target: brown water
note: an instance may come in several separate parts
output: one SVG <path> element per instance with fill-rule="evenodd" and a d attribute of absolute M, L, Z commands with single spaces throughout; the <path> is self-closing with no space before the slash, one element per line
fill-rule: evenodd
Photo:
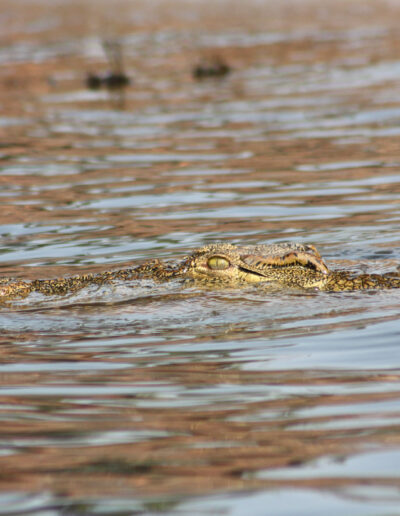
<path fill-rule="evenodd" d="M 0 258 L 1 276 L 45 278 L 126 266 L 156 257 L 173 259 L 209 242 L 265 243 L 291 240 L 315 244 L 331 266 L 378 273 L 395 270 L 400 262 L 400 4 L 357 0 L 350 2 L 226 2 L 83 2 L 1 2 L 0 91 Z M 156 286 L 148 282 L 87 288 L 70 296 L 47 298 L 37 294 L 0 309 L 0 514 L 27 515 L 259 515 L 400 515 L 400 291 L 339 293 L 259 292 L 255 289 L 212 292 L 170 283 Z M 85 75 L 110 70 L 100 43 L 103 37 L 119 39 L 130 84 L 123 93 L 86 89 Z M 193 80 L 190 70 L 217 55 L 233 69 L 224 79 Z"/>

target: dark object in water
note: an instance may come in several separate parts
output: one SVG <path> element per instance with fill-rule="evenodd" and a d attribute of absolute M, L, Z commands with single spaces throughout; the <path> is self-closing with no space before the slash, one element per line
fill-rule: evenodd
<path fill-rule="evenodd" d="M 87 75 L 86 82 L 86 86 L 90 89 L 96 90 L 102 88 L 100 87 L 105 87 L 109 89 L 116 89 L 125 87 L 130 84 L 130 80 L 124 73 L 118 73 L 108 72 L 102 75 L 90 73 Z"/>
<path fill-rule="evenodd" d="M 202 62 L 197 65 L 193 68 L 192 74 L 195 79 L 200 79 L 218 77 L 223 77 L 231 72 L 231 67 L 219 57 L 216 57 L 211 60 Z"/>
<path fill-rule="evenodd" d="M 89 73 L 86 78 L 86 86 L 90 89 L 96 90 L 105 87 L 109 89 L 119 89 L 128 86 L 130 83 L 130 79 L 125 73 L 123 64 L 121 44 L 116 41 L 103 41 L 102 45 L 111 69 L 112 70 L 104 73 Z"/>

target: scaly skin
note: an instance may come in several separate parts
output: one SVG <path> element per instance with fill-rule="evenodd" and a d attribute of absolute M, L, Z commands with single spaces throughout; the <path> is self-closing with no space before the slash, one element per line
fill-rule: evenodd
<path fill-rule="evenodd" d="M 0 280 L 0 298 L 7 299 L 26 296 L 33 292 L 39 292 L 46 295 L 61 295 L 75 292 L 88 285 L 109 283 L 115 280 L 127 280 L 149 278 L 159 281 L 165 281 L 175 278 L 212 288 L 243 286 L 256 283 L 265 286 L 311 289 L 337 292 L 370 289 L 385 289 L 400 288 L 400 274 L 396 273 L 356 275 L 348 271 L 330 271 L 314 246 L 291 243 L 284 244 L 237 246 L 229 244 L 214 244 L 198 249 L 175 265 L 157 261 L 147 262 L 137 267 L 94 274 L 79 275 L 67 278 L 45 280 L 23 281 L 13 281 L 7 278 Z"/>

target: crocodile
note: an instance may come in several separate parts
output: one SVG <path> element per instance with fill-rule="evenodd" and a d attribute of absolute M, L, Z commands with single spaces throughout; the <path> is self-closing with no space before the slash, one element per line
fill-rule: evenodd
<path fill-rule="evenodd" d="M 64 278 L 34 280 L 30 281 L 4 279 L 0 279 L 0 300 L 26 296 L 33 292 L 37 292 L 47 295 L 63 295 L 75 292 L 91 284 L 100 285 L 118 280 L 131 280 L 147 278 L 157 281 L 166 281 L 177 278 L 183 281 L 209 288 L 237 287 L 253 284 L 276 288 L 309 289 L 334 292 L 370 289 L 387 289 L 400 288 L 400 272 L 394 272 L 379 274 L 359 274 L 346 270 L 330 270 L 320 254 L 314 246 L 288 242 L 268 245 L 250 245 L 240 246 L 226 243 L 212 244 L 196 250 L 191 254 L 174 263 L 153 260 L 135 267 L 97 273 L 82 274 Z"/>

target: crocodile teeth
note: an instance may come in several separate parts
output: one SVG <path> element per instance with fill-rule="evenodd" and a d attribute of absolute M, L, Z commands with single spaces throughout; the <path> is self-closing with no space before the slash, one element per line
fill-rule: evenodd
<path fill-rule="evenodd" d="M 314 254 L 302 251 L 291 251 L 287 253 L 278 255 L 273 255 L 266 257 L 262 257 L 258 255 L 251 255 L 241 256 L 241 258 L 245 264 L 255 268 L 256 271 L 261 273 L 263 269 L 273 266 L 283 267 L 297 264 L 302 266 L 309 267 L 324 274 L 328 274 L 329 270 L 325 263 L 318 253 Z"/>

